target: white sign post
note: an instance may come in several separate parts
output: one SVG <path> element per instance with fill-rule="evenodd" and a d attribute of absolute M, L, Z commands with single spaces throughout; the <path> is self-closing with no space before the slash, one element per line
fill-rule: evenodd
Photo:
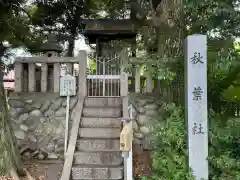
<path fill-rule="evenodd" d="M 193 170 L 193 174 L 196 178 L 196 180 L 208 180 L 208 163 L 207 159 L 208 155 L 208 131 L 207 94 L 207 35 L 192 35 L 187 37 L 186 41 L 185 76 L 185 82 L 186 98 L 185 102 L 186 116 L 188 124 L 188 140 L 189 162 L 189 167 Z"/>
<path fill-rule="evenodd" d="M 76 94 L 76 79 L 75 77 L 68 74 L 69 75 L 65 75 L 60 78 L 60 96 L 66 96 L 67 98 L 66 115 L 66 120 L 65 137 L 65 142 L 64 151 L 66 155 L 68 139 L 68 134 L 69 116 L 69 112 L 70 100 L 70 96 L 75 96 Z"/>

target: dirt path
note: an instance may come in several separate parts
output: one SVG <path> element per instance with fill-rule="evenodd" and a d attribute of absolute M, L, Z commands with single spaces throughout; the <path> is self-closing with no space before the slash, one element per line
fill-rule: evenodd
<path fill-rule="evenodd" d="M 63 165 L 62 163 L 58 163 L 44 162 L 36 162 L 32 161 L 30 162 L 25 162 L 25 165 L 30 174 L 37 180 L 59 180 L 60 178 L 61 173 Z M 28 180 L 25 178 L 21 179 L 24 180 Z"/>

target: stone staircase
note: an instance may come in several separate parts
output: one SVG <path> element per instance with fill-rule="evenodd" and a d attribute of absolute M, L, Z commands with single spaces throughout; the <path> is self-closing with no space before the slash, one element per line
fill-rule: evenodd
<path fill-rule="evenodd" d="M 77 142 L 74 157 L 72 169 L 72 180 L 88 180 L 92 179 L 101 180 L 118 180 L 123 179 L 123 159 L 119 150 L 120 139 L 119 141 L 121 127 L 121 123 L 119 119 L 121 116 L 122 102 L 121 98 L 86 98 L 83 106 L 83 110 L 78 139 Z"/>

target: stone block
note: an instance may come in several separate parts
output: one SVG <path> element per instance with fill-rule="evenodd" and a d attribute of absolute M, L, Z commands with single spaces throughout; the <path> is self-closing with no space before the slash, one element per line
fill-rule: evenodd
<path fill-rule="evenodd" d="M 134 132 L 134 137 L 138 139 L 143 139 L 144 137 L 143 133 L 137 132 L 135 134 Z"/>
<path fill-rule="evenodd" d="M 46 112 L 44 111 L 48 110 L 49 106 L 50 108 L 51 102 L 50 100 L 46 100 L 43 104 L 41 108 L 39 109 L 43 112 Z"/>
<path fill-rule="evenodd" d="M 123 161 L 123 160 L 121 156 L 121 152 L 75 152 L 74 157 L 74 164 L 77 165 L 106 165 L 110 166 L 115 165 L 113 166 L 121 165 Z"/>
<path fill-rule="evenodd" d="M 81 121 L 81 127 L 86 128 L 84 127 L 89 128 L 87 127 L 95 128 L 114 127 L 112 128 L 119 127 L 120 129 L 121 123 L 120 119 L 116 118 L 89 118 L 83 117 Z"/>
<path fill-rule="evenodd" d="M 20 130 L 16 131 L 15 130 L 14 134 L 17 139 L 22 140 L 25 138 L 25 132 Z"/>
<path fill-rule="evenodd" d="M 143 141 L 143 149 L 148 150 L 152 150 L 154 145 L 154 140 L 152 136 L 146 136 Z"/>
<path fill-rule="evenodd" d="M 151 131 L 150 127 L 142 126 L 141 128 L 140 126 L 140 131 L 144 134 L 146 135 L 150 133 Z"/>
<path fill-rule="evenodd" d="M 73 166 L 72 169 L 72 176 L 73 180 L 85 180 L 96 179 L 100 180 L 107 179 L 111 179 L 118 180 L 123 179 L 123 167 L 98 167 L 80 166 Z"/>
<path fill-rule="evenodd" d="M 86 152 L 93 151 L 118 151 L 120 148 L 120 140 L 118 139 L 81 139 L 77 141 L 76 147 L 77 151 L 88 151 Z"/>
<path fill-rule="evenodd" d="M 11 106 L 13 108 L 22 108 L 26 105 L 25 104 L 22 100 L 18 99 L 9 99 L 8 102 L 9 106 Z"/>
<path fill-rule="evenodd" d="M 137 124 L 136 120 L 134 120 L 132 121 L 133 125 L 133 131 L 136 132 L 139 130 L 138 124 Z"/>
<path fill-rule="evenodd" d="M 146 110 L 146 113 L 144 113 L 148 116 L 154 117 L 156 114 L 156 110 Z"/>
<path fill-rule="evenodd" d="M 83 108 L 83 116 L 86 117 L 114 117 L 118 118 L 121 117 L 121 112 L 120 108 Z"/>
<path fill-rule="evenodd" d="M 32 111 L 28 114 L 31 116 L 41 116 L 42 114 L 40 110 L 36 109 Z"/>
<path fill-rule="evenodd" d="M 144 107 L 148 110 L 156 110 L 156 104 L 148 104 Z"/>
<path fill-rule="evenodd" d="M 24 125 L 28 127 L 28 131 L 31 132 L 33 132 L 37 127 L 40 122 L 40 117 L 38 116 L 30 116 L 28 119 L 23 122 L 23 126 Z"/>
<path fill-rule="evenodd" d="M 121 107 L 122 103 L 122 99 L 120 98 L 86 98 L 84 103 L 85 107 Z"/>
<path fill-rule="evenodd" d="M 55 116 L 58 117 L 62 117 L 66 116 L 66 109 L 64 108 L 60 108 L 55 112 Z"/>
<path fill-rule="evenodd" d="M 140 100 L 138 100 L 138 104 L 141 106 L 147 105 L 146 104 L 147 101 L 142 99 Z"/>
<path fill-rule="evenodd" d="M 120 136 L 120 128 L 80 128 L 79 131 L 79 136 L 82 138 L 119 138 Z"/>
<path fill-rule="evenodd" d="M 150 123 L 152 118 L 144 114 L 139 114 L 138 119 L 138 123 L 141 125 L 146 125 Z"/>
<path fill-rule="evenodd" d="M 54 110 L 54 111 L 59 109 L 63 101 L 63 99 L 61 98 L 56 99 L 58 100 L 54 100 L 52 106 L 51 104 L 51 109 Z"/>

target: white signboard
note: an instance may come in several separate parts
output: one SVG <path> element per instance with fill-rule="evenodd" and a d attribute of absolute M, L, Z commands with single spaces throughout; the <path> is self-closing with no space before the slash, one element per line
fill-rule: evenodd
<path fill-rule="evenodd" d="M 188 139 L 189 161 L 189 166 L 193 171 L 193 173 L 197 180 L 208 180 L 208 163 L 207 159 L 208 155 L 208 137 L 207 104 L 207 43 L 207 39 L 206 35 L 192 35 L 187 37 L 186 44 L 186 50 L 185 77 L 186 101 L 185 105 L 187 122 L 188 122 Z"/>
<path fill-rule="evenodd" d="M 75 96 L 76 94 L 76 78 L 73 76 L 69 75 L 65 75 L 61 77 L 60 80 L 60 96 Z"/>

